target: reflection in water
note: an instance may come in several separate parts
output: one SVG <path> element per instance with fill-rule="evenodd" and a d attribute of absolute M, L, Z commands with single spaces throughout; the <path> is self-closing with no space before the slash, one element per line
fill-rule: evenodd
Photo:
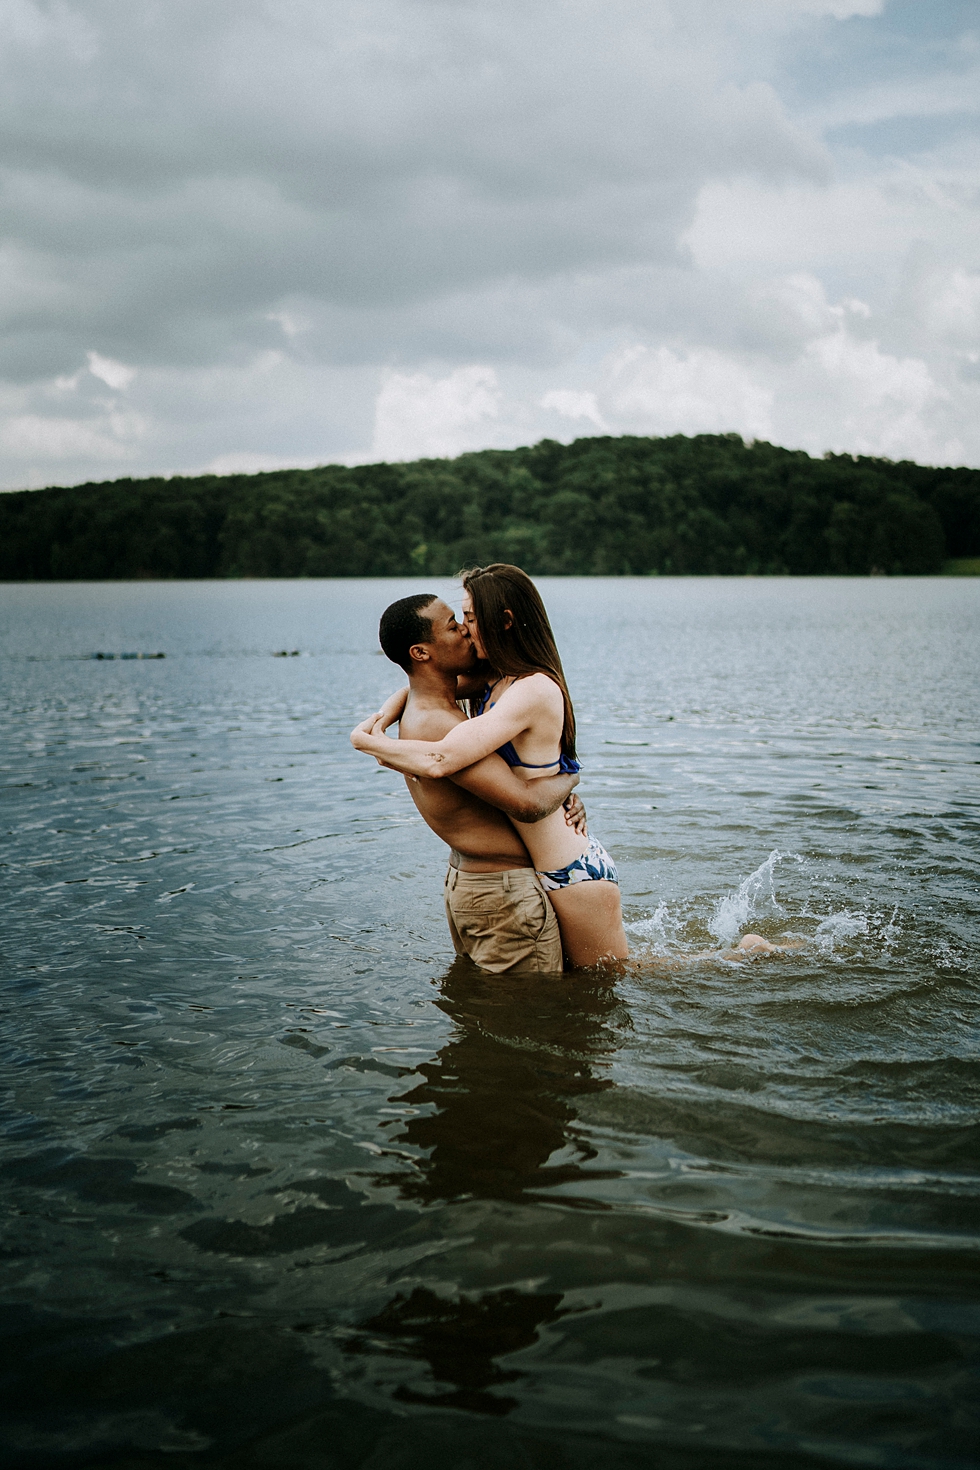
<path fill-rule="evenodd" d="M 363 1332 L 371 1334 L 371 1350 L 377 1351 L 377 1337 L 384 1337 L 388 1354 L 427 1362 L 436 1383 L 452 1385 L 447 1389 L 421 1392 L 401 1382 L 391 1395 L 400 1402 L 459 1408 L 497 1416 L 507 1414 L 519 1404 L 517 1398 L 488 1392 L 489 1388 L 523 1378 L 521 1371 L 501 1369 L 494 1359 L 532 1345 L 538 1338 L 537 1329 L 566 1315 L 559 1308 L 561 1293 L 530 1293 L 507 1289 L 482 1294 L 478 1299 L 444 1299 L 428 1288 L 416 1287 L 407 1298 L 400 1293 L 377 1314 L 361 1324 Z M 364 1351 L 361 1338 L 348 1344 L 353 1352 Z"/>
<path fill-rule="evenodd" d="M 438 1006 L 456 1023 L 456 1033 L 433 1061 L 418 1067 L 425 1080 L 394 1100 L 427 1110 L 408 1121 L 398 1139 L 428 1152 L 418 1163 L 418 1173 L 399 1185 L 405 1198 L 428 1202 L 469 1197 L 515 1201 L 530 1192 L 582 1177 L 582 1164 L 595 1156 L 595 1151 L 575 1129 L 575 1098 L 612 1087 L 610 1078 L 595 1073 L 611 1059 L 616 1040 L 608 1026 L 615 1014 L 618 1025 L 629 1024 L 609 982 L 555 977 L 485 976 L 464 959 L 456 962 L 444 978 Z M 549 1164 L 551 1157 L 567 1150 L 574 1156 Z"/>
<path fill-rule="evenodd" d="M 613 1086 L 601 1073 L 616 1045 L 610 1023 L 628 1024 L 609 981 L 533 976 L 487 977 L 461 958 L 442 980 L 439 1006 L 456 1024 L 455 1034 L 434 1060 L 417 1068 L 425 1080 L 393 1100 L 421 1110 L 404 1125 L 396 1140 L 426 1151 L 415 1174 L 399 1183 L 404 1198 L 428 1203 L 466 1199 L 517 1201 L 535 1191 L 586 1175 L 583 1166 L 596 1152 L 575 1129 L 575 1098 Z M 518 1399 L 486 1390 L 522 1377 L 519 1371 L 502 1369 L 494 1360 L 537 1342 L 538 1328 L 562 1318 L 561 1293 L 531 1293 L 508 1288 L 471 1297 L 445 1298 L 423 1286 L 397 1294 L 382 1310 L 360 1324 L 361 1334 L 348 1342 L 350 1352 L 377 1352 L 381 1338 L 384 1354 L 426 1363 L 436 1384 L 449 1387 L 421 1392 L 400 1382 L 392 1395 L 397 1399 L 502 1416 L 517 1406 Z"/>

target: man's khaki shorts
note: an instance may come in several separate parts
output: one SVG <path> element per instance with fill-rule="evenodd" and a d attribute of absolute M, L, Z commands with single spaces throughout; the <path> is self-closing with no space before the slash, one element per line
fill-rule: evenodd
<path fill-rule="evenodd" d="M 553 909 L 533 868 L 521 868 L 492 873 L 472 873 L 449 867 L 445 883 L 445 904 L 450 931 L 456 953 L 468 955 L 480 968 L 496 974 L 518 969 L 539 972 L 561 972 L 563 965 L 559 928 Z"/>

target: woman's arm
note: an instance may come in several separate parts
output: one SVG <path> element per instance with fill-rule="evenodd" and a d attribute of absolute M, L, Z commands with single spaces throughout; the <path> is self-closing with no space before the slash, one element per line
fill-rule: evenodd
<path fill-rule="evenodd" d="M 467 731 L 476 721 L 464 721 L 439 742 L 398 739 L 394 740 L 385 735 L 370 733 L 378 716 L 372 716 L 351 731 L 350 740 L 355 749 L 373 756 L 385 765 L 406 775 L 429 777 L 448 777 L 480 760 L 495 750 L 492 733 L 488 736 L 486 731 L 478 731 L 476 740 L 448 745 L 456 730 Z"/>
<path fill-rule="evenodd" d="M 438 742 L 404 740 L 392 741 L 387 736 L 371 733 L 376 717 L 372 717 L 355 727 L 350 738 L 355 748 L 381 760 L 388 766 L 405 774 L 437 778 L 451 775 L 473 764 L 527 730 L 537 716 L 552 713 L 547 704 L 562 697 L 556 685 L 544 675 L 535 674 L 519 681 L 507 690 L 493 709 L 477 719 L 462 721 Z"/>

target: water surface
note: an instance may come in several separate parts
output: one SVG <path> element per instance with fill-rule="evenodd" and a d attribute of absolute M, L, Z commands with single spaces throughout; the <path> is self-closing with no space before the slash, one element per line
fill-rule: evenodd
<path fill-rule="evenodd" d="M 954 580 L 542 579 L 579 715 L 584 796 L 595 832 L 618 859 L 637 970 L 619 981 L 482 979 L 453 960 L 440 902 L 445 850 L 418 820 L 400 778 L 351 751 L 346 732 L 398 683 L 376 647 L 377 615 L 419 583 L 385 581 L 0 586 L 3 1019 L 3 1341 L 7 1360 L 6 1463 L 28 1466 L 539 1467 L 964 1466 L 977 1463 L 979 818 L 980 812 L 980 585 Z M 791 955 L 734 963 L 697 954 L 722 949 L 747 928 L 803 942 Z M 92 653 L 160 652 L 165 660 L 93 660 Z"/>

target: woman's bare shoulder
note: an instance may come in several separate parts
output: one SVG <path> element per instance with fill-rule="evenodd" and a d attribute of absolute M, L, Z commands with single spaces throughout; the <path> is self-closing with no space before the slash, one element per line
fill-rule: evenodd
<path fill-rule="evenodd" d="M 519 700 L 523 703 L 539 705 L 543 704 L 550 708 L 563 709 L 563 696 L 559 687 L 551 677 L 544 673 L 537 672 L 517 678 L 506 693 L 514 696 L 514 702 Z"/>

